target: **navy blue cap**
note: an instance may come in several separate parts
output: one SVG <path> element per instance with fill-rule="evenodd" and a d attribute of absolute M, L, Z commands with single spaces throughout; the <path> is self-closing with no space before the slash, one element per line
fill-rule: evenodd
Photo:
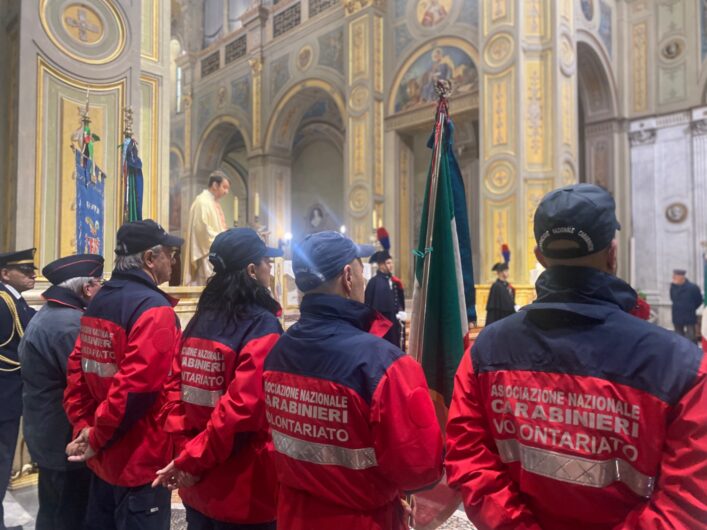
<path fill-rule="evenodd" d="M 605 249 L 610 245 L 620 225 L 616 217 L 614 199 L 606 190 L 596 185 L 583 183 L 567 186 L 551 191 L 541 201 L 534 215 L 534 233 L 539 249 L 544 256 L 556 259 L 568 259 L 586 256 Z M 578 243 L 576 248 L 549 249 L 551 243 L 559 240 L 572 241 Z"/>
<path fill-rule="evenodd" d="M 120 227 L 117 233 L 117 240 L 115 252 L 118 255 L 130 255 L 147 250 L 158 245 L 169 247 L 181 247 L 184 242 L 183 239 L 169 234 L 157 223 L 149 218 L 145 220 L 135 221 L 126 223 Z"/>
<path fill-rule="evenodd" d="M 230 228 L 216 236 L 210 248 L 209 259 L 216 272 L 224 272 L 228 270 L 239 270 L 244 269 L 251 263 L 258 264 L 263 257 L 281 257 L 283 253 L 281 249 L 267 247 L 261 238 L 253 229 L 245 227 Z"/>
<path fill-rule="evenodd" d="M 94 254 L 79 254 L 61 258 L 51 262 L 42 269 L 42 273 L 52 284 L 57 285 L 72 278 L 83 277 L 91 277 L 95 278 L 103 276 L 104 257 Z"/>
<path fill-rule="evenodd" d="M 369 263 L 373 264 L 374 263 L 378 264 L 383 263 L 389 259 L 393 259 L 392 258 L 388 250 L 382 250 L 374 253 L 369 259 Z"/>
<path fill-rule="evenodd" d="M 0 267 L 13 267 L 32 268 L 37 269 L 34 265 L 34 255 L 37 249 L 33 248 L 24 250 L 0 253 Z"/>
<path fill-rule="evenodd" d="M 309 235 L 300 243 L 294 246 L 293 253 L 293 270 L 297 287 L 304 293 L 318 287 L 327 281 L 337 277 L 342 271 L 345 266 L 355 259 L 369 257 L 374 253 L 374 247 L 369 245 L 358 245 L 338 231 L 324 231 Z"/>

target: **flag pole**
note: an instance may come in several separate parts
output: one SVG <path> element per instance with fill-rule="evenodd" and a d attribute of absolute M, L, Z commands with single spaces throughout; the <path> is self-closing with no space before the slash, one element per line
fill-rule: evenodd
<path fill-rule="evenodd" d="M 443 146 L 444 129 L 448 115 L 448 107 L 447 98 L 451 91 L 451 82 L 440 78 L 435 85 L 435 90 L 439 98 L 436 114 L 435 135 L 433 150 L 433 160 L 429 196 L 429 203 L 426 234 L 423 259 L 423 275 L 419 295 L 422 301 L 421 310 L 413 316 L 412 330 L 414 334 L 411 339 L 410 354 L 421 365 L 423 358 L 423 340 L 426 306 L 430 267 L 430 254 L 433 250 L 433 230 L 437 199 L 437 195 L 441 157 Z"/>

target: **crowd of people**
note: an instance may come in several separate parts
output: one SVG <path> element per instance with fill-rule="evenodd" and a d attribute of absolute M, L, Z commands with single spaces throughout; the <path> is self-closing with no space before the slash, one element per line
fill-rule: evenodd
<path fill-rule="evenodd" d="M 170 278 L 176 251 L 185 243 L 150 220 L 127 223 L 117 231 L 115 267 L 105 283 L 101 255 L 66 256 L 41 270 L 52 285 L 43 294 L 46 303 L 36 316 L 20 294 L 35 287 L 33 250 L 0 254 L 0 398 L 0 493 L 6 490 L 21 416 L 27 445 L 40 470 L 37 530 L 166 530 L 170 527 L 171 490 L 179 489 L 190 530 L 401 530 L 410 527 L 409 493 L 435 486 L 445 476 L 450 487 L 459 491 L 469 519 L 480 529 L 592 529 L 701 528 L 707 524 L 707 356 L 693 341 L 633 316 L 638 294 L 616 275 L 618 225 L 613 198 L 598 186 L 582 184 L 557 189 L 543 198 L 534 216 L 537 260 L 546 268 L 537 281 L 537 301 L 517 311 L 506 263 L 493 267 L 498 276 L 490 306 L 494 316 L 461 357 L 447 425 L 440 425 L 421 366 L 406 354 L 399 321 L 405 297 L 388 252 L 356 244 L 338 231 L 312 233 L 293 248 L 293 273 L 302 296 L 299 320 L 284 332 L 280 323 L 281 308 L 269 291 L 271 259 L 281 255 L 250 228 L 230 228 L 215 236 L 198 274 L 210 273 L 193 317 L 183 331 L 173 307 L 178 302 L 158 287 Z M 363 259 L 378 263 L 377 275 L 365 285 Z M 696 303 L 693 288 L 675 294 Z"/>

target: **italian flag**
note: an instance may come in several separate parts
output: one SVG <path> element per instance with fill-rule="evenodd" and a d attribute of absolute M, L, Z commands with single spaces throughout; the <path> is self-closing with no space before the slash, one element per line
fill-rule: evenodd
<path fill-rule="evenodd" d="M 415 252 L 415 279 L 413 299 L 413 316 L 410 335 L 410 353 L 423 367 L 440 424 L 444 430 L 452 395 L 454 376 L 466 348 L 469 324 L 476 321 L 475 296 L 465 192 L 460 170 L 453 152 L 453 125 L 448 116 L 446 100 L 442 97 L 438 107 L 435 129 L 428 146 L 433 148 L 432 161 L 426 184 L 418 246 Z M 415 528 L 420 530 L 436 528 L 452 514 L 461 501 L 458 494 L 447 487 L 444 481 L 432 490 L 413 496 Z"/>

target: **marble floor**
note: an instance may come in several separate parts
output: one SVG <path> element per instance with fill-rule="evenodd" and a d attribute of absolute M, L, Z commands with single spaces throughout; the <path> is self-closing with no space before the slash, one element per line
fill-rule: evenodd
<path fill-rule="evenodd" d="M 24 530 L 35 530 L 34 523 L 38 508 L 37 490 L 35 486 L 30 486 L 7 493 L 3 504 L 5 511 L 5 521 L 7 525 L 22 525 Z M 467 519 L 463 511 L 458 510 L 439 530 L 473 530 L 474 526 Z M 186 530 L 185 511 L 180 503 L 172 503 L 172 521 L 171 530 Z"/>

